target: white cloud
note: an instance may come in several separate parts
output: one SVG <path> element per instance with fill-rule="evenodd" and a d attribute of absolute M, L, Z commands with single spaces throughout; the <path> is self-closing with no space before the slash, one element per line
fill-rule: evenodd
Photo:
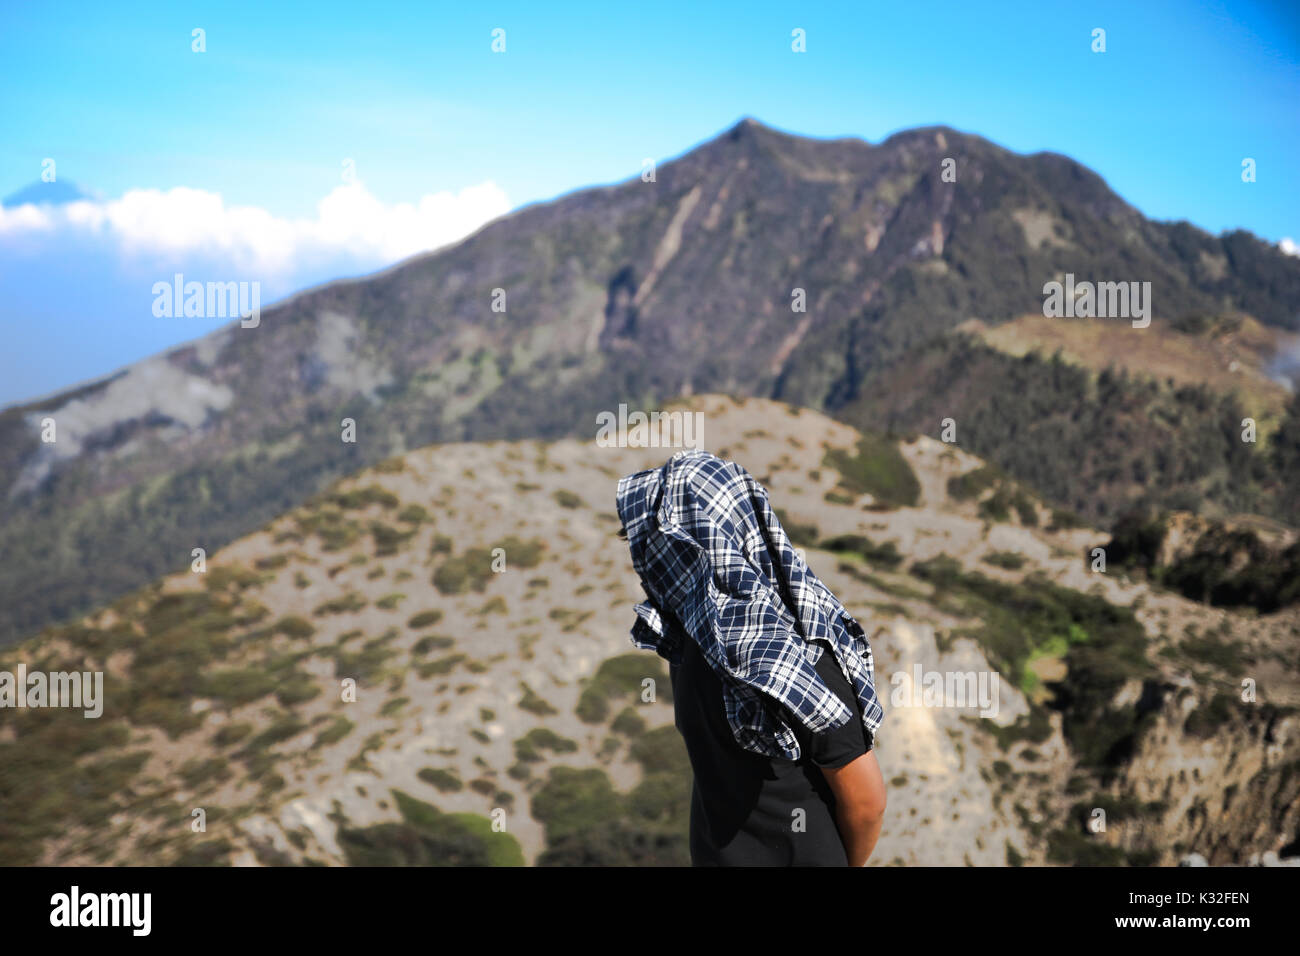
<path fill-rule="evenodd" d="M 157 256 L 174 262 L 196 254 L 222 259 L 241 272 L 255 272 L 263 276 L 286 275 L 320 261 L 345 259 L 379 266 L 459 240 L 511 208 L 503 190 L 490 181 L 454 192 L 446 191 L 423 196 L 415 203 L 384 204 L 359 181 L 339 186 L 318 202 L 315 219 L 282 219 L 257 206 L 227 206 L 220 194 L 189 188 L 128 190 L 121 198 L 101 201 L 81 200 L 57 206 L 25 205 L 10 209 L 0 208 L 0 239 L 67 235 L 108 241 L 127 253 Z"/>
<path fill-rule="evenodd" d="M 1279 247 L 1284 254 L 1295 256 L 1300 256 L 1300 246 L 1290 237 L 1283 237 L 1279 243 Z"/>

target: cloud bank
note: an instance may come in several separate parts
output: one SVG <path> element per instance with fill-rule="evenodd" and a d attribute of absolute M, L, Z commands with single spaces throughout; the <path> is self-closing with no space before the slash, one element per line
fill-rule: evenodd
<path fill-rule="evenodd" d="M 0 207 L 0 361 L 0 406 L 97 378 L 117 368 L 204 335 L 232 320 L 220 317 L 154 316 L 155 285 L 182 273 L 186 281 L 258 282 L 262 312 L 285 296 L 334 279 L 368 274 L 408 257 L 454 243 L 510 209 L 505 192 L 492 182 L 426 195 L 414 202 L 388 204 L 373 196 L 359 180 L 339 186 L 318 202 L 314 217 L 297 219 L 278 216 L 263 208 L 228 204 L 219 193 L 190 188 L 130 190 L 119 198 L 83 197 L 60 201 L 52 189 L 50 201 Z"/>
<path fill-rule="evenodd" d="M 360 266 L 380 266 L 457 241 L 511 208 L 503 190 L 490 181 L 459 190 L 424 195 L 417 202 L 388 204 L 373 196 L 360 180 L 337 187 L 317 203 L 315 218 L 286 220 L 260 207 L 227 205 L 220 194 L 194 188 L 134 189 L 111 201 L 79 200 L 60 205 L 24 205 L 0 209 L 0 242 L 107 243 L 128 256 L 153 258 L 161 262 L 183 262 L 196 255 L 223 262 L 235 272 L 285 278 L 328 261 L 350 260 Z"/>

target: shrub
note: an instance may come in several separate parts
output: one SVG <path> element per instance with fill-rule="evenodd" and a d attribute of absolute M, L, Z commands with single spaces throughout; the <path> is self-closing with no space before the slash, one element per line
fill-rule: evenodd
<path fill-rule="evenodd" d="M 604 771 L 599 769 L 578 769 L 561 766 L 551 768 L 547 781 L 531 798 L 531 815 L 545 826 L 548 843 L 566 835 L 579 833 L 590 827 L 618 820 L 622 810 L 621 801 Z"/>
<path fill-rule="evenodd" d="M 615 718 L 611 725 L 611 730 L 629 737 L 635 737 L 645 732 L 646 724 L 644 720 L 632 706 L 624 708 Z"/>
<path fill-rule="evenodd" d="M 1106 559 L 1109 567 L 1151 569 L 1155 567 L 1167 530 L 1166 521 L 1160 517 L 1151 517 L 1139 511 L 1130 511 L 1121 516 L 1114 525 L 1110 541 L 1105 545 Z"/>
<path fill-rule="evenodd" d="M 311 700 L 321 693 L 321 689 L 314 677 L 303 671 L 293 670 L 280 680 L 280 685 L 276 692 L 277 700 L 283 705 L 289 707 Z"/>
<path fill-rule="evenodd" d="M 408 626 L 412 629 L 421 629 L 437 623 L 443 618 L 443 611 L 434 609 L 421 612 L 412 616 L 408 621 Z"/>
<path fill-rule="evenodd" d="M 335 649 L 335 675 L 339 678 L 352 678 L 361 683 L 368 683 L 379 675 L 385 662 L 396 654 L 385 647 L 379 639 L 366 643 L 358 652 L 350 652 L 339 649 Z"/>
<path fill-rule="evenodd" d="M 485 548 L 472 548 L 458 556 L 448 557 L 438 566 L 433 575 L 432 582 L 439 592 L 445 595 L 452 595 L 464 593 L 470 590 L 481 591 L 485 588 L 491 574 L 491 553 Z"/>
<path fill-rule="evenodd" d="M 467 655 L 463 653 L 456 653 L 419 666 L 417 672 L 422 679 L 426 679 L 432 676 L 445 675 L 451 672 L 454 667 L 467 659 Z"/>
<path fill-rule="evenodd" d="M 578 747 L 577 743 L 556 733 L 548 728 L 540 727 L 531 730 L 523 737 L 515 741 L 514 746 L 516 758 L 519 762 L 537 762 L 543 759 L 540 750 L 548 749 L 557 754 L 577 752 Z"/>
<path fill-rule="evenodd" d="M 1048 531 L 1071 530 L 1084 527 L 1086 523 L 1083 518 L 1072 512 L 1061 509 L 1052 509 Z"/>
<path fill-rule="evenodd" d="M 546 701 L 538 695 L 525 683 L 521 682 L 520 686 L 523 691 L 523 696 L 519 703 L 520 708 L 539 716 L 545 716 L 557 713 L 555 709 Z"/>
<path fill-rule="evenodd" d="M 878 545 L 865 535 L 845 534 L 823 540 L 818 546 L 826 550 L 837 552 L 849 552 L 858 554 L 867 562 L 890 568 L 896 567 L 903 562 L 903 557 L 892 540 Z"/>
<path fill-rule="evenodd" d="M 409 504 L 401 510 L 397 516 L 397 520 L 404 522 L 418 525 L 426 521 L 430 520 L 430 514 L 424 507 L 418 504 Z"/>
<path fill-rule="evenodd" d="M 358 611 L 366 607 L 368 602 L 359 592 L 351 592 L 346 595 L 323 603 L 314 610 L 315 616 L 321 616 L 329 614 L 338 614 Z"/>
<path fill-rule="evenodd" d="M 689 854 L 686 821 L 689 812 L 688 787 L 677 786 L 662 773 L 647 776 L 627 798 L 615 792 L 603 770 L 553 767 L 544 785 L 532 796 L 532 815 L 545 826 L 547 847 L 537 860 L 543 866 L 689 866 Z"/>
<path fill-rule="evenodd" d="M 1230 722 L 1237 707 L 1236 700 L 1232 694 L 1219 692 L 1190 713 L 1184 722 L 1184 732 L 1200 739 L 1207 739 L 1213 736 L 1226 724 Z"/>
<path fill-rule="evenodd" d="M 262 751 L 297 735 L 307 729 L 307 725 L 295 715 L 286 713 L 276 717 L 268 727 L 249 741 L 245 748 L 245 754 L 250 755 L 258 751 Z"/>
<path fill-rule="evenodd" d="M 337 840 L 351 866 L 524 866 L 523 851 L 511 833 L 494 831 L 491 820 L 475 814 L 463 813 L 447 814 L 400 791 L 394 790 L 393 794 L 403 818 L 403 823 L 386 823 L 363 828 L 340 827 Z"/>
<path fill-rule="evenodd" d="M 877 501 L 895 507 L 916 505 L 920 495 L 920 485 L 913 470 L 901 453 L 896 440 L 872 434 L 863 434 L 858 441 L 855 453 L 851 454 L 841 449 L 829 449 L 823 459 L 823 464 L 836 469 L 841 474 L 841 482 L 846 489 L 858 494 L 868 493 Z"/>
<path fill-rule="evenodd" d="M 370 532 L 375 545 L 375 555 L 379 557 L 389 556 L 397 553 L 405 543 L 411 539 L 416 532 L 415 528 L 404 530 L 397 529 L 378 521 L 373 521 L 370 525 Z"/>
<path fill-rule="evenodd" d="M 996 551 L 984 555 L 981 560 L 991 565 L 1008 570 L 1018 570 L 1023 567 L 1026 561 L 1024 556 L 1016 552 Z"/>
<path fill-rule="evenodd" d="M 1001 473 L 995 466 L 985 465 L 949 479 L 947 487 L 949 496 L 960 501 L 973 500 L 994 487 L 1001 480 Z"/>
<path fill-rule="evenodd" d="M 216 866 L 231 866 L 229 858 L 234 849 L 231 843 L 224 839 L 204 841 L 192 846 L 187 846 L 178 856 L 174 862 L 174 866 L 185 867 Z"/>
<path fill-rule="evenodd" d="M 576 711 L 581 720 L 587 723 L 601 723 L 609 716 L 609 700 L 619 698 L 635 701 L 640 699 L 643 679 L 650 678 L 654 680 L 657 694 L 668 702 L 672 701 L 671 683 L 663 667 L 662 659 L 641 653 L 631 653 L 608 659 L 603 662 L 581 692 Z"/>
<path fill-rule="evenodd" d="M 583 499 L 575 493 L 566 489 L 559 489 L 554 494 L 555 501 L 562 507 L 569 509 L 576 509 L 583 505 Z"/>
<path fill-rule="evenodd" d="M 1123 849 L 1100 842 L 1098 835 L 1085 833 L 1072 829 L 1058 829 L 1048 834 L 1048 848 L 1047 857 L 1051 862 L 1083 866 L 1117 866 L 1123 864 L 1125 858 Z"/>
<path fill-rule="evenodd" d="M 346 509 L 352 509 L 363 508 L 372 504 L 378 504 L 385 508 L 394 508 L 400 506 L 400 500 L 397 496 L 377 485 L 371 485 L 364 488 L 335 493 L 329 500 L 338 507 Z"/>
<path fill-rule="evenodd" d="M 1245 672 L 1246 659 L 1241 642 L 1223 640 L 1213 635 L 1206 635 L 1187 639 L 1182 642 L 1181 648 L 1188 657 L 1211 666 L 1226 675 L 1232 677 L 1240 676 Z"/>
<path fill-rule="evenodd" d="M 348 735 L 355 727 L 354 723 L 346 718 L 339 716 L 335 716 L 332 723 L 318 734 L 313 744 L 313 748 L 331 745 L 338 742 Z"/>
<path fill-rule="evenodd" d="M 193 788 L 203 785 L 215 785 L 230 779 L 231 774 L 228 768 L 228 763 L 224 758 L 215 757 L 206 759 L 195 758 L 187 761 L 178 769 L 178 775 L 186 786 Z"/>
<path fill-rule="evenodd" d="M 237 722 L 222 726 L 213 737 L 213 743 L 219 747 L 226 747 L 239 742 L 247 737 L 253 729 L 253 724 L 245 722 Z"/>
<path fill-rule="evenodd" d="M 418 656 L 424 656 L 435 650 L 445 649 L 455 644 L 454 639 L 445 636 L 433 635 L 428 635 L 417 641 L 412 648 L 412 654 Z"/>
<path fill-rule="evenodd" d="M 456 792 L 462 790 L 464 786 L 462 782 L 454 772 L 444 769 L 424 768 L 419 771 L 417 775 L 420 780 L 433 786 L 441 792 Z"/>
<path fill-rule="evenodd" d="M 265 696 L 276 690 L 276 681 L 265 669 L 253 668 L 245 668 L 212 672 L 204 677 L 201 695 L 219 700 L 230 708 L 241 706 Z"/>

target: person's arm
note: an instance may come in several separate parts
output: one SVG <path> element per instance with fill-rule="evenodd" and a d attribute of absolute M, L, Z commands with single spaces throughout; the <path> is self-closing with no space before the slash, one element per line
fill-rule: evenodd
<path fill-rule="evenodd" d="M 821 770 L 834 797 L 836 825 L 850 866 L 863 866 L 870 856 L 880 835 L 886 802 L 884 781 L 874 753 L 872 736 L 863 725 L 860 708 L 852 688 L 830 649 L 825 648 L 815 668 L 829 688 L 852 712 L 852 718 L 841 727 L 814 735 L 797 723 L 791 725 L 810 762 Z"/>
<path fill-rule="evenodd" d="M 869 751 L 838 768 L 825 767 L 821 768 L 834 795 L 836 803 L 836 823 L 847 854 L 849 865 L 857 867 L 864 866 L 874 849 L 880 834 L 886 805 L 886 794 L 883 778 L 873 750 Z"/>

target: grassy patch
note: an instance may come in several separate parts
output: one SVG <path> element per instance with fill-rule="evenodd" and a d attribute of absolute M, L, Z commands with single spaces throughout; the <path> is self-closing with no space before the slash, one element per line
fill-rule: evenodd
<path fill-rule="evenodd" d="M 443 611 L 436 609 L 432 609 L 415 614 L 408 621 L 408 626 L 412 629 L 422 629 L 433 625 L 439 622 L 443 617 Z"/>
<path fill-rule="evenodd" d="M 657 695 L 671 704 L 672 698 L 671 685 L 661 659 L 642 653 L 630 653 L 605 660 L 583 688 L 575 711 L 585 723 L 601 723 L 609 717 L 610 701 L 618 699 L 633 703 L 640 702 L 644 680 L 653 679 Z"/>
<path fill-rule="evenodd" d="M 433 786 L 441 792 L 457 792 L 463 790 L 464 784 L 454 772 L 446 769 L 428 768 L 422 768 L 417 775 L 420 780 Z"/>
<path fill-rule="evenodd" d="M 491 820 L 480 815 L 467 813 L 445 813 L 398 790 L 392 790 L 393 795 L 403 819 L 401 823 L 386 823 L 363 828 L 340 827 L 337 840 L 351 866 L 523 866 L 525 861 L 517 840 L 510 833 L 494 831 Z"/>
<path fill-rule="evenodd" d="M 261 698 L 276 690 L 276 680 L 263 668 L 245 668 L 210 672 L 205 676 L 200 695 L 218 700 L 228 708 L 235 708 Z"/>
<path fill-rule="evenodd" d="M 841 485 L 855 494 L 869 493 L 878 502 L 895 507 L 916 505 L 920 495 L 920 485 L 913 470 L 901 453 L 897 440 L 878 435 L 864 434 L 860 438 L 853 454 L 841 449 L 828 449 L 821 463 L 838 471 L 841 477 Z"/>
<path fill-rule="evenodd" d="M 335 716 L 331 724 L 317 735 L 311 747 L 316 748 L 332 745 L 342 740 L 355 728 L 355 724 L 348 719 L 340 716 Z"/>
<path fill-rule="evenodd" d="M 856 534 L 844 534 L 822 540 L 817 546 L 823 549 L 842 555 L 856 555 L 866 562 L 891 569 L 896 567 L 902 563 L 903 557 L 892 540 L 879 545 L 866 536 Z"/>
<path fill-rule="evenodd" d="M 990 661 L 1007 679 L 1030 695 L 1037 688 L 1038 677 L 1028 666 L 1041 657 L 1060 657 L 1068 673 L 1053 689 L 1051 706 L 1062 712 L 1064 734 L 1084 766 L 1102 768 L 1123 762 L 1150 718 L 1152 703 L 1128 708 L 1112 708 L 1111 701 L 1126 680 L 1146 680 L 1154 673 L 1146 655 L 1147 638 L 1131 609 L 1110 604 L 1102 598 L 1065 588 L 1035 575 L 1015 584 L 996 581 L 976 572 L 967 573 L 952 559 L 944 555 L 913 566 L 913 573 L 934 584 L 937 595 L 956 600 L 968 615 L 981 617 L 983 624 L 969 632 L 983 647 Z"/>
<path fill-rule="evenodd" d="M 577 752 L 578 747 L 577 743 L 556 733 L 548 728 L 540 727 L 531 730 L 524 736 L 514 742 L 515 757 L 520 763 L 538 762 L 543 759 L 542 750 L 549 750 L 556 754 Z"/>
<path fill-rule="evenodd" d="M 539 539 L 526 540 L 510 535 L 487 548 L 479 547 L 471 548 L 459 555 L 450 555 L 443 560 L 433 574 L 433 583 L 440 593 L 449 595 L 483 591 L 494 573 L 494 551 L 500 548 L 505 570 L 512 567 L 531 568 L 539 565 L 545 546 Z"/>
<path fill-rule="evenodd" d="M 305 618 L 297 615 L 289 615 L 279 619 L 272 627 L 273 633 L 282 634 L 292 639 L 300 640 L 309 638 L 315 634 L 315 626 Z"/>
<path fill-rule="evenodd" d="M 442 650 L 453 646 L 455 642 L 451 637 L 436 635 L 428 635 L 421 638 L 413 645 L 411 653 L 415 656 L 425 656 L 436 650 Z"/>
<path fill-rule="evenodd" d="M 358 611 L 366 607 L 368 602 L 359 592 L 351 592 L 343 596 L 327 601 L 316 607 L 313 613 L 317 617 Z"/>
<path fill-rule="evenodd" d="M 627 795 L 616 792 L 603 770 L 552 767 L 545 784 L 532 796 L 532 816 L 545 825 L 547 848 L 539 858 L 539 865 L 634 866 L 689 866 L 687 831 L 690 783 L 689 765 L 680 736 L 672 726 L 646 735 L 634 745 L 634 757 L 643 763 L 643 781 Z"/>
<path fill-rule="evenodd" d="M 583 501 L 581 497 L 575 493 L 566 489 L 558 489 L 553 496 L 557 504 L 566 509 L 577 509 L 583 505 Z"/>
<path fill-rule="evenodd" d="M 559 712 L 532 689 L 528 684 L 521 682 L 520 686 L 523 692 L 523 696 L 519 703 L 519 708 L 539 716 L 546 716 Z"/>

